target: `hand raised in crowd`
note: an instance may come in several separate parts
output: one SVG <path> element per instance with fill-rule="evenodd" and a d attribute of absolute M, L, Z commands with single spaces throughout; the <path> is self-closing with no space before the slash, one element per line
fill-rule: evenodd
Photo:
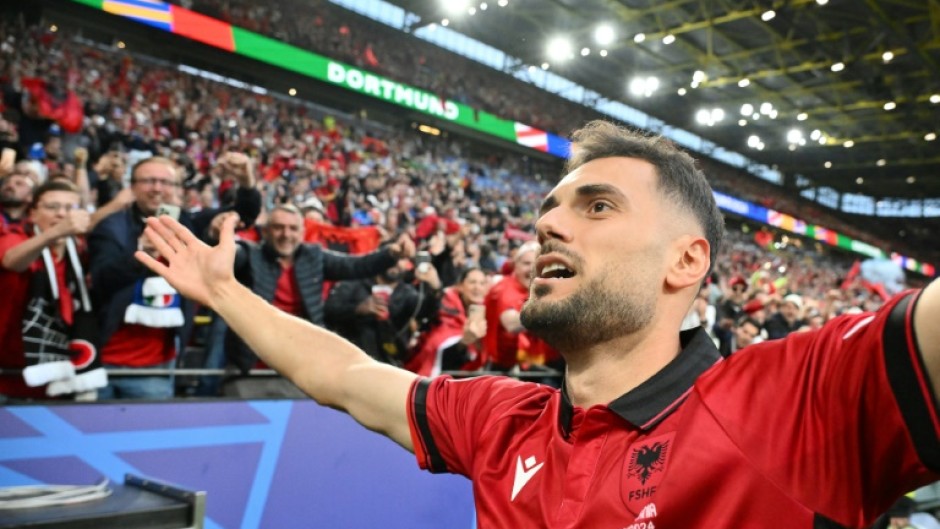
<path fill-rule="evenodd" d="M 389 245 L 389 248 L 393 255 L 400 259 L 407 258 L 409 259 L 414 257 L 416 253 L 416 247 L 414 242 L 408 234 L 401 234 L 394 244 Z"/>
<path fill-rule="evenodd" d="M 442 283 L 435 267 L 429 263 L 426 262 L 427 266 L 417 266 L 415 269 L 415 278 L 424 283 L 428 284 L 432 289 L 437 290 L 442 287 Z"/>
<path fill-rule="evenodd" d="M 229 151 L 219 157 L 217 164 L 221 171 L 223 176 L 231 176 L 241 187 L 252 187 L 255 182 L 253 170 L 253 160 L 243 153 Z"/>
<path fill-rule="evenodd" d="M 372 294 L 356 306 L 355 312 L 356 314 L 366 316 L 371 315 L 380 318 L 384 317 L 388 311 L 388 305 L 386 299 L 376 294 Z"/>
<path fill-rule="evenodd" d="M 142 249 L 134 254 L 136 258 L 154 272 L 162 276 L 184 296 L 208 307 L 212 307 L 218 293 L 227 287 L 236 284 L 234 276 L 235 238 L 234 233 L 237 216 L 230 216 L 224 220 L 220 230 L 219 244 L 211 247 L 201 241 L 179 222 L 168 216 L 147 218 L 147 227 L 142 238 L 146 238 L 166 264 L 157 260 L 154 256 Z"/>
<path fill-rule="evenodd" d="M 89 153 L 87 149 L 83 147 L 78 147 L 74 149 L 73 154 L 75 165 L 78 167 L 84 167 L 87 162 L 89 157 Z"/>
<path fill-rule="evenodd" d="M 466 345 L 469 345 L 483 339 L 487 331 L 487 325 L 484 313 L 481 309 L 480 311 L 471 311 L 464 326 L 461 342 Z"/>
<path fill-rule="evenodd" d="M 83 209 L 77 208 L 68 210 L 64 218 L 51 227 L 49 231 L 57 238 L 84 234 L 89 230 L 91 218 L 88 211 Z"/>

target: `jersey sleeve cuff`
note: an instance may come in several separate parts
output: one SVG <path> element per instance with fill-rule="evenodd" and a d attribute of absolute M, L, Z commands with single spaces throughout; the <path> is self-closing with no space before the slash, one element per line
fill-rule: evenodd
<path fill-rule="evenodd" d="M 913 317 L 920 294 L 919 292 L 906 295 L 892 308 L 884 329 L 883 344 L 886 372 L 905 424 L 911 437 L 918 456 L 926 467 L 935 472 L 940 472 L 940 421 L 935 393 L 918 346 L 913 321 Z"/>
<path fill-rule="evenodd" d="M 427 397 L 433 379 L 425 378 L 418 378 L 413 384 L 409 395 L 408 404 L 409 428 L 412 441 L 419 467 L 434 473 L 443 473 L 448 471 L 446 464 L 435 443 L 432 435 L 427 412 Z"/>

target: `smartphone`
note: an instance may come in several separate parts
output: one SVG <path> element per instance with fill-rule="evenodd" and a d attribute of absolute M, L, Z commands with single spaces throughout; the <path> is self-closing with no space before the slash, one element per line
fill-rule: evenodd
<path fill-rule="evenodd" d="M 424 273 L 430 269 L 431 263 L 431 256 L 429 252 L 425 251 L 419 251 L 416 255 L 415 261 L 416 267 L 419 272 Z"/>
<path fill-rule="evenodd" d="M 161 216 L 166 215 L 171 217 L 175 220 L 179 220 L 181 211 L 181 209 L 179 206 L 168 204 L 162 204 L 157 208 L 156 216 Z"/>

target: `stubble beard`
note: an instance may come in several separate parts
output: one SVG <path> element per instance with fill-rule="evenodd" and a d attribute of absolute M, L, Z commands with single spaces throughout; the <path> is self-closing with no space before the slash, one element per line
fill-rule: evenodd
<path fill-rule="evenodd" d="M 655 311 L 655 293 L 617 292 L 612 290 L 614 283 L 608 280 L 609 273 L 590 281 L 567 298 L 559 301 L 547 301 L 540 299 L 551 292 L 551 286 L 541 285 L 532 288 L 529 299 L 525 304 L 520 314 L 522 323 L 526 329 L 545 341 L 558 351 L 565 354 L 612 340 L 618 337 L 638 332 L 651 322 Z"/>

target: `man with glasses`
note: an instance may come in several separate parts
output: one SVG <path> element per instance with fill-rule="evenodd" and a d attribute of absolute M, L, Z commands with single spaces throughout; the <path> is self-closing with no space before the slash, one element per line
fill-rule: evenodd
<path fill-rule="evenodd" d="M 139 162 L 131 170 L 131 188 L 135 198 L 130 208 L 113 214 L 100 222 L 89 235 L 92 291 L 96 298 L 101 328 L 102 359 L 105 366 L 113 369 L 154 368 L 170 369 L 185 340 L 192 320 L 192 306 L 164 281 L 149 272 L 133 258 L 134 251 L 141 250 L 157 258 L 159 254 L 142 234 L 146 218 L 155 215 L 162 205 L 180 206 L 181 180 L 179 170 L 173 161 L 162 157 L 153 157 Z M 219 164 L 238 184 L 234 209 L 239 212 L 245 222 L 252 222 L 260 210 L 261 196 L 253 187 L 254 179 L 249 158 L 243 154 L 229 153 L 219 158 Z M 173 396 L 172 376 L 147 376 L 109 377 L 109 386 L 98 393 L 100 399 L 123 398 L 165 399 Z M 211 218 L 223 211 L 219 210 L 203 210 L 196 219 L 184 211 L 180 213 L 180 222 L 189 227 L 209 225 L 200 217 Z"/>

